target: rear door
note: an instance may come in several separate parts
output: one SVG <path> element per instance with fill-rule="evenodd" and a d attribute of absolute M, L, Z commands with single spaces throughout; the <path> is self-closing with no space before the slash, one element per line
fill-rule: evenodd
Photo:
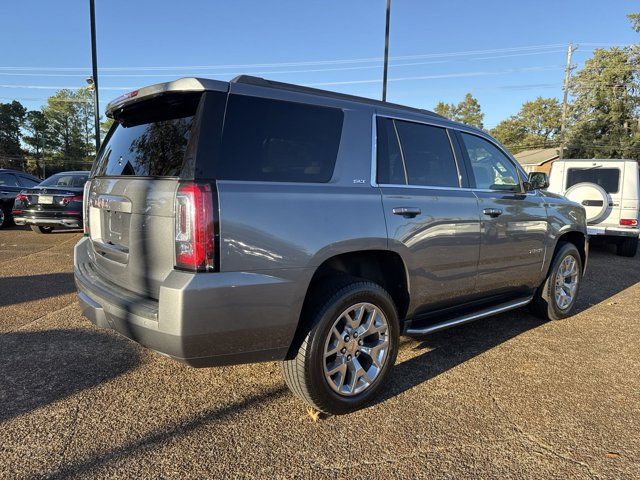
<path fill-rule="evenodd" d="M 119 113 L 116 126 L 111 130 L 93 168 L 88 198 L 88 210 L 93 266 L 101 277 L 120 286 L 148 297 L 157 298 L 160 285 L 174 267 L 174 198 L 180 179 L 188 178 L 190 146 L 195 137 L 198 107 L 203 93 L 170 93 L 137 103 Z"/>
<path fill-rule="evenodd" d="M 469 133 L 460 132 L 459 137 L 479 205 L 481 236 L 477 289 L 478 294 L 497 294 L 532 288 L 538 280 L 545 256 L 548 226 L 547 213 L 544 200 L 537 191 L 529 192 L 524 191 L 516 165 L 497 145 L 483 137 Z"/>
<path fill-rule="evenodd" d="M 464 188 L 466 181 L 464 171 L 459 167 L 449 130 L 438 126 L 382 117 L 377 117 L 377 182 L 381 191 L 390 247 L 400 252 L 405 260 L 410 276 L 410 286 L 413 312 L 463 301 L 473 295 L 475 288 L 480 238 L 477 198 L 470 189 Z"/>

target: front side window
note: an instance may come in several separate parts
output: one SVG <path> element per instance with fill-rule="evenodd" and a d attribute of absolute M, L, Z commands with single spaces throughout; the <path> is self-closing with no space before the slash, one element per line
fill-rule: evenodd
<path fill-rule="evenodd" d="M 504 191 L 520 191 L 519 177 L 516 166 L 510 161 L 506 155 L 490 142 L 480 137 L 473 135 L 461 132 L 463 143 L 471 163 L 473 173 L 475 180 L 476 188 L 481 189 Z"/>
<path fill-rule="evenodd" d="M 567 174 L 567 182 L 566 187 L 567 189 L 576 184 L 581 183 L 593 183 L 598 185 L 604 189 L 607 193 L 617 193 L 619 189 L 620 169 L 616 168 L 607 168 L 591 167 L 589 168 L 569 168 Z"/>
<path fill-rule="evenodd" d="M 343 113 L 340 109 L 240 95 L 230 95 L 224 122 L 221 154 L 214 166 L 214 177 L 221 180 L 326 183 L 332 178 L 342 132 Z"/>

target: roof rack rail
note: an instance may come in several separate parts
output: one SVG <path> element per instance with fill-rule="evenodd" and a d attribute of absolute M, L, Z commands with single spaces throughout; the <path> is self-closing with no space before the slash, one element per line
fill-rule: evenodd
<path fill-rule="evenodd" d="M 309 87 L 265 79 L 265 78 L 248 75 L 239 75 L 232 79 L 229 83 L 239 83 L 298 92 L 328 97 L 383 107 L 395 108 L 436 117 L 441 118 L 445 118 L 440 115 L 429 110 L 421 109 L 368 98 Z"/>

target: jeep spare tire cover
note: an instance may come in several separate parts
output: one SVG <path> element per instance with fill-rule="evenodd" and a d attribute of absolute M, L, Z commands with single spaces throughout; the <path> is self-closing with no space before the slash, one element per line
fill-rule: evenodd
<path fill-rule="evenodd" d="M 586 220 L 590 223 L 597 223 L 605 214 L 609 205 L 609 200 L 608 195 L 602 187 L 596 184 L 587 182 L 575 184 L 565 192 L 565 196 L 570 200 L 580 204 L 586 209 Z"/>

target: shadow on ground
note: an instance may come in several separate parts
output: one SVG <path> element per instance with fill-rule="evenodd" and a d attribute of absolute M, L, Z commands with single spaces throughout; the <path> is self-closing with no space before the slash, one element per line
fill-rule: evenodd
<path fill-rule="evenodd" d="M 66 272 L 58 273 L 41 274 L 12 277 L 0 277 L 0 307 L 9 305 L 13 305 L 25 302 L 44 299 L 70 293 L 75 291 L 75 287 L 73 273 Z"/>
<path fill-rule="evenodd" d="M 94 386 L 118 376 L 136 367 L 140 361 L 139 356 L 133 344 L 127 340 L 113 335 L 91 330 L 69 329 L 5 333 L 0 335 L 0 422 L 45 406 L 80 391 Z"/>

